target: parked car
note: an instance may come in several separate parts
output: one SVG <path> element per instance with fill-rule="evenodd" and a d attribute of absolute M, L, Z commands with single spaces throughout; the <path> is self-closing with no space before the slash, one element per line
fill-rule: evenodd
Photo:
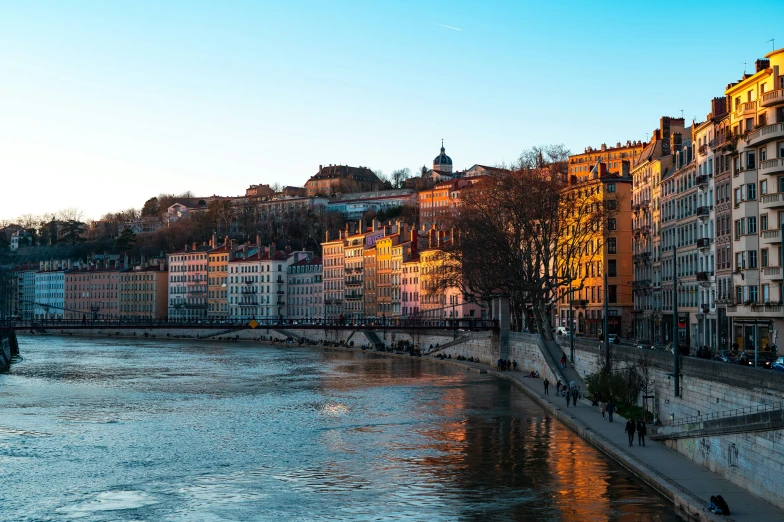
<path fill-rule="evenodd" d="M 763 368 L 770 369 L 772 368 L 772 364 L 777 360 L 776 356 L 770 351 L 765 351 L 763 352 L 758 352 L 757 357 L 758 366 Z"/>
<path fill-rule="evenodd" d="M 569 327 L 561 326 L 560 326 L 556 329 L 556 333 L 559 335 L 569 335 L 570 331 Z"/>
<path fill-rule="evenodd" d="M 772 370 L 780 372 L 784 372 L 784 356 L 780 356 L 772 363 L 771 368 Z"/>

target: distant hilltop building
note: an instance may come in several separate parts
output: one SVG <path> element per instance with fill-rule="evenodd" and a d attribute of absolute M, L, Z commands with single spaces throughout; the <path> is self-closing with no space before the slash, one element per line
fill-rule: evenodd
<path fill-rule="evenodd" d="M 325 167 L 319 165 L 319 172 L 308 180 L 305 185 L 307 196 L 330 195 L 337 193 L 343 193 L 360 192 L 374 189 L 381 183 L 377 176 L 369 169 L 365 167 L 354 167 L 343 165 L 329 165 Z"/>

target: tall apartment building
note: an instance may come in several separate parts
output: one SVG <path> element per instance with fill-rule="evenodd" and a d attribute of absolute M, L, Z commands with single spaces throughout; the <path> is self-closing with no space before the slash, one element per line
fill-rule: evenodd
<path fill-rule="evenodd" d="M 198 246 L 195 242 L 190 248 L 186 245 L 185 249 L 168 255 L 167 262 L 169 269 L 169 295 L 168 318 L 174 321 L 194 321 L 207 319 L 208 253 L 212 248 L 206 245 Z"/>
<path fill-rule="evenodd" d="M 288 266 L 287 273 L 288 278 L 287 293 L 287 319 L 311 321 L 319 320 L 324 318 L 323 287 L 323 270 L 321 257 L 305 257 Z"/>
<path fill-rule="evenodd" d="M 385 236 L 376 240 L 376 261 L 377 265 L 376 269 L 377 289 L 377 317 L 388 318 L 394 315 L 393 310 L 392 257 L 393 247 L 400 245 L 401 236 L 396 231 L 392 234 L 390 225 L 384 226 Z"/>
<path fill-rule="evenodd" d="M 734 303 L 726 309 L 731 322 L 731 338 L 741 349 L 764 348 L 776 342 L 776 337 L 784 325 L 782 310 L 782 269 L 783 265 L 781 227 L 784 222 L 784 48 L 766 54 L 765 59 L 756 61 L 755 74 L 747 74 L 738 82 L 728 85 L 725 91 L 729 104 L 729 122 L 736 148 L 732 157 L 733 244 L 734 264 L 733 281 Z"/>
<path fill-rule="evenodd" d="M 233 257 L 233 252 L 232 245 L 227 238 L 223 246 L 214 248 L 208 252 L 207 308 L 207 316 L 209 321 L 220 321 L 228 319 L 229 315 L 228 296 L 228 263 Z"/>
<path fill-rule="evenodd" d="M 606 229 L 599 231 L 587 242 L 583 257 L 573 260 L 572 307 L 575 332 L 594 337 L 603 333 L 604 299 L 608 300 L 608 332 L 626 337 L 631 335 L 633 302 L 630 284 L 633 275 L 632 260 L 632 232 L 637 237 L 651 233 L 649 228 L 639 225 L 633 229 L 632 216 L 632 182 L 627 155 L 622 160 L 619 152 L 618 171 L 610 172 L 605 162 L 598 162 L 586 173 L 580 169 L 569 177 L 568 191 L 579 194 L 577 198 L 584 205 L 592 204 L 601 205 L 613 215 L 606 220 Z M 562 325 L 569 325 L 569 296 L 565 295 L 558 303 L 557 312 Z M 608 275 L 606 295 L 604 288 L 604 273 Z"/>
<path fill-rule="evenodd" d="M 662 322 L 663 303 L 662 296 L 662 238 L 661 231 L 662 209 L 661 200 L 663 175 L 672 164 L 671 145 L 671 135 L 676 132 L 684 134 L 684 120 L 680 118 L 662 117 L 658 128 L 653 131 L 652 139 L 639 154 L 630 171 L 633 182 L 632 202 L 633 226 L 641 230 L 640 234 L 633 237 L 632 253 L 634 272 L 632 287 L 634 298 L 634 337 L 655 342 L 663 342 L 670 331 Z M 641 233 L 647 225 L 649 234 Z"/>
<path fill-rule="evenodd" d="M 229 263 L 229 316 L 231 320 L 248 321 L 254 319 L 281 320 L 286 318 L 287 311 L 286 304 L 288 277 L 288 267 L 295 262 L 310 256 L 309 252 L 293 253 L 276 250 L 273 244 L 266 248 L 261 246 L 246 244 Z"/>
<path fill-rule="evenodd" d="M 343 232 L 339 230 L 339 237 L 333 240 L 329 240 L 329 233 L 327 232 L 325 240 L 322 244 L 323 272 L 324 290 L 323 290 L 325 310 L 325 318 L 329 320 L 338 320 L 344 313 L 343 302 L 345 290 L 344 259 L 344 245 Z"/>
<path fill-rule="evenodd" d="M 400 240 L 397 245 L 392 245 L 390 260 L 390 276 L 389 280 L 390 300 L 390 308 L 388 316 L 395 317 L 400 317 L 402 314 L 402 292 L 403 270 L 403 264 L 411 259 L 413 250 L 413 244 L 407 237 L 415 237 L 416 231 L 407 231 L 405 225 L 399 223 L 398 226 Z"/>
<path fill-rule="evenodd" d="M 118 290 L 119 316 L 121 320 L 163 320 L 167 318 L 168 308 L 168 273 L 164 260 L 160 259 L 158 263 L 149 264 L 145 263 L 120 271 Z"/>
<path fill-rule="evenodd" d="M 59 263 L 52 261 L 40 262 L 40 271 L 35 273 L 34 310 L 34 319 L 63 319 L 65 308 L 65 271 L 70 268 L 68 263 Z"/>
<path fill-rule="evenodd" d="M 14 269 L 17 279 L 17 300 L 16 313 L 21 316 L 23 320 L 33 320 L 35 311 L 35 273 L 39 271 L 39 264 L 28 263 L 30 264 L 20 265 Z"/>
<path fill-rule="evenodd" d="M 65 319 L 73 319 L 115 319 L 119 317 L 119 281 L 120 267 L 106 267 L 89 265 L 80 267 L 65 271 L 64 277 L 65 291 L 64 297 Z"/>
<path fill-rule="evenodd" d="M 356 320 L 361 319 L 364 315 L 364 258 L 363 253 L 365 242 L 365 231 L 361 230 L 357 233 L 346 237 L 344 245 L 344 298 L 343 311 L 344 315 L 347 320 Z"/>

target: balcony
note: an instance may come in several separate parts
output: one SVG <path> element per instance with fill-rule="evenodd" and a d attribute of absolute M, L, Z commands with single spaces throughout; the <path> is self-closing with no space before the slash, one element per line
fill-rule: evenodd
<path fill-rule="evenodd" d="M 576 308 L 585 308 L 588 304 L 588 300 L 574 300 L 573 303 L 573 307 Z"/>
<path fill-rule="evenodd" d="M 719 136 L 710 140 L 709 145 L 711 149 L 717 152 L 721 152 L 725 150 L 725 149 L 729 150 L 735 148 L 735 144 L 731 134 L 729 133 L 725 133 L 719 135 Z"/>
<path fill-rule="evenodd" d="M 762 270 L 763 275 L 768 278 L 772 280 L 782 280 L 782 274 L 781 267 L 763 267 Z"/>
<path fill-rule="evenodd" d="M 636 280 L 632 282 L 632 287 L 636 290 L 645 289 L 649 288 L 651 284 L 651 280 L 647 279 L 645 280 Z"/>
<path fill-rule="evenodd" d="M 700 249 L 704 249 L 709 248 L 712 242 L 712 238 L 699 238 L 697 241 L 697 247 Z"/>
<path fill-rule="evenodd" d="M 633 254 L 633 261 L 636 262 L 649 262 L 650 260 L 651 255 L 649 252 L 635 254 Z"/>
<path fill-rule="evenodd" d="M 763 94 L 760 103 L 761 107 L 769 107 L 781 104 L 784 104 L 784 89 L 777 89 Z"/>
<path fill-rule="evenodd" d="M 239 302 L 239 306 L 258 306 L 258 300 L 254 299 L 250 299 L 246 298 L 247 299 L 243 299 Z"/>
<path fill-rule="evenodd" d="M 644 200 L 643 200 L 640 205 L 642 210 L 647 210 L 650 204 L 650 200 L 648 199 Z"/>
<path fill-rule="evenodd" d="M 702 271 L 704 272 L 697 272 L 696 276 L 696 280 L 703 286 L 710 285 L 713 276 L 712 272 Z"/>
<path fill-rule="evenodd" d="M 636 213 L 637 212 L 639 212 L 641 205 L 638 203 L 633 203 L 632 206 L 632 211 Z"/>
<path fill-rule="evenodd" d="M 709 181 L 709 176 L 707 175 L 700 175 L 696 177 L 696 182 L 699 187 L 704 188 L 708 185 Z"/>
<path fill-rule="evenodd" d="M 780 230 L 776 229 L 774 230 L 766 230 L 760 232 L 760 240 L 761 244 L 774 244 L 781 243 L 781 237 Z"/>
<path fill-rule="evenodd" d="M 244 284 L 249 285 L 254 283 L 253 278 L 246 278 L 243 280 Z"/>
<path fill-rule="evenodd" d="M 363 298 L 363 294 L 359 293 L 361 294 L 354 294 L 346 295 L 344 296 L 346 300 L 359 300 Z"/>
<path fill-rule="evenodd" d="M 784 123 L 780 123 L 761 127 L 750 133 L 746 141 L 749 147 L 755 147 L 761 144 L 775 140 L 784 138 Z"/>
<path fill-rule="evenodd" d="M 752 115 L 756 113 L 757 105 L 756 101 L 740 103 L 736 108 L 734 112 L 735 119 L 743 117 L 747 115 Z"/>
<path fill-rule="evenodd" d="M 706 314 L 710 313 L 710 306 L 707 304 L 702 304 L 700 308 L 701 308 L 701 312 L 704 314 Z"/>
<path fill-rule="evenodd" d="M 245 295 L 246 294 L 256 294 L 257 292 L 257 287 L 249 288 L 245 287 L 247 288 L 241 288 L 241 294 Z"/>
<path fill-rule="evenodd" d="M 702 206 L 697 208 L 696 213 L 696 214 L 699 218 L 706 219 L 710 216 L 710 212 L 712 207 L 708 206 Z"/>
<path fill-rule="evenodd" d="M 282 290 L 278 290 L 277 293 L 277 295 L 283 295 L 286 293 Z"/>
<path fill-rule="evenodd" d="M 776 158 L 772 159 L 764 160 L 759 163 L 759 175 L 771 175 L 780 174 L 784 173 L 784 158 Z"/>
<path fill-rule="evenodd" d="M 784 208 L 784 193 L 773 193 L 771 194 L 767 194 L 762 196 L 761 201 L 761 206 L 762 210 L 780 208 Z"/>
<path fill-rule="evenodd" d="M 707 154 L 708 145 L 707 144 L 703 144 L 698 147 L 698 151 L 699 155 L 703 156 Z"/>

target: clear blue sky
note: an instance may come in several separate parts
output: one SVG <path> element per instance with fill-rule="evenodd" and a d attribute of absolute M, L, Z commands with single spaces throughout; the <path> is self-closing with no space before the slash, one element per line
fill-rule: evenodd
<path fill-rule="evenodd" d="M 771 51 L 770 37 L 784 39 L 784 31 L 769 22 L 784 13 L 781 1 L 755 2 L 753 12 L 770 14 L 733 36 L 725 31 L 737 21 L 736 2 L 629 3 L 547 2 L 347 2 L 334 0 L 306 2 L 60 2 L 4 1 L 0 10 L 0 219 L 80 206 L 93 219 L 110 210 L 141 206 L 148 196 L 190 190 L 199 195 L 238 195 L 251 183 L 303 184 L 322 164 L 339 163 L 385 171 L 430 165 L 442 139 L 457 168 L 514 161 L 523 149 L 538 144 L 563 143 L 572 150 L 630 139 L 645 139 L 663 115 L 705 118 L 710 99 L 742 75 L 744 64 Z"/>

